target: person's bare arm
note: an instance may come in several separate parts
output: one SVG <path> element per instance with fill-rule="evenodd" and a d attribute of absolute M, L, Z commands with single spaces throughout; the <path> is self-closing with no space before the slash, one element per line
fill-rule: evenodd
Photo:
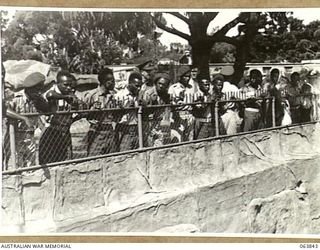
<path fill-rule="evenodd" d="M 28 127 L 32 127 L 32 123 L 31 123 L 30 119 L 25 116 L 19 114 L 12 110 L 8 108 L 7 108 L 6 112 L 6 116 L 9 118 L 16 120 L 21 120 L 25 122 Z"/>
<path fill-rule="evenodd" d="M 54 91 L 49 91 L 51 92 L 47 93 L 46 97 L 48 101 L 57 100 L 66 100 L 67 102 L 71 101 L 72 102 L 76 99 L 78 98 L 74 95 L 66 95 L 60 94 Z"/>

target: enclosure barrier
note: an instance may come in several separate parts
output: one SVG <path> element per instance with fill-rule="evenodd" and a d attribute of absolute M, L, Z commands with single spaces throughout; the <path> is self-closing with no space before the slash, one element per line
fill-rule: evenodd
<path fill-rule="evenodd" d="M 17 169 L 43 165 L 55 165 L 75 162 L 80 159 L 84 161 L 101 157 L 115 155 L 145 148 L 149 148 L 217 137 L 226 134 L 223 128 L 222 115 L 228 107 L 234 107 L 244 118 L 244 111 L 248 102 L 258 102 L 261 107 L 260 126 L 252 131 L 280 126 L 276 121 L 277 117 L 276 102 L 275 98 L 267 98 L 256 97 L 248 99 L 234 99 L 206 102 L 196 102 L 184 104 L 173 104 L 135 107 L 131 108 L 113 108 L 94 110 L 64 110 L 53 113 L 34 113 L 32 109 L 25 113 L 20 113 L 31 119 L 36 125 L 34 129 L 28 129 L 23 124 L 9 123 L 9 128 L 4 140 L 2 171 L 11 171 Z M 302 123 L 319 120 L 319 95 L 303 95 L 296 97 L 308 103 L 308 108 L 300 110 L 299 112 L 309 112 L 309 118 L 298 123 Z"/>

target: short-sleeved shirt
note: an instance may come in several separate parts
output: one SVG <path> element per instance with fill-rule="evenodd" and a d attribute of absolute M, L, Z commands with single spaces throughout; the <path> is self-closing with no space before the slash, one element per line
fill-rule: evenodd
<path fill-rule="evenodd" d="M 301 96 L 300 100 L 301 104 L 301 107 L 305 109 L 309 109 L 313 106 L 312 101 L 312 96 L 311 96 L 314 91 L 312 85 L 308 83 L 304 83 L 301 88 Z"/>
<path fill-rule="evenodd" d="M 88 91 L 83 97 L 83 102 L 85 102 L 89 107 L 89 109 L 100 109 L 115 108 L 116 105 L 114 96 L 116 92 L 112 91 L 108 93 L 103 93 L 99 87 L 98 88 Z"/>
<path fill-rule="evenodd" d="M 114 97 L 115 92 L 103 93 L 99 87 L 97 88 L 92 90 L 86 93 L 83 98 L 83 102 L 84 102 L 88 105 L 89 109 L 94 110 L 106 109 L 115 108 L 116 106 L 116 101 Z M 88 119 L 91 124 L 98 124 L 96 123 L 105 124 L 110 124 L 118 119 L 117 114 L 114 112 L 100 111 L 102 112 L 98 114 L 98 113 Z"/>
<path fill-rule="evenodd" d="M 197 82 L 196 82 L 192 79 L 190 79 L 189 84 L 188 82 L 189 87 L 186 87 L 185 90 L 185 94 L 184 103 L 191 103 L 195 101 L 196 97 L 197 96 L 195 96 L 198 91 L 199 91 L 199 87 Z"/>
<path fill-rule="evenodd" d="M 286 96 L 289 102 L 291 108 L 294 108 L 300 105 L 301 99 L 301 97 L 299 96 L 301 92 L 301 90 L 299 86 L 295 86 L 289 85 L 286 89 Z"/>
<path fill-rule="evenodd" d="M 133 96 L 127 88 L 121 90 L 115 94 L 115 98 L 119 104 L 120 102 L 121 104 L 121 106 L 126 108 L 127 107 L 138 107 L 138 98 Z M 123 124 L 132 125 L 136 125 L 138 124 L 137 111 L 135 110 L 126 110 L 124 116 L 123 114 L 119 122 L 119 123 Z"/>
<path fill-rule="evenodd" d="M 154 90 L 156 90 L 154 85 L 149 85 L 148 83 L 144 83 L 141 87 L 140 91 L 139 92 L 139 99 L 144 101 L 145 102 L 150 100 L 150 94 L 157 91 Z"/>
<path fill-rule="evenodd" d="M 194 93 L 198 92 L 199 90 L 199 86 L 198 82 L 194 81 L 191 77 L 188 83 L 191 87 L 191 91 Z"/>
<path fill-rule="evenodd" d="M 166 94 L 168 95 L 168 99 L 167 96 L 165 98 L 165 99 L 159 95 L 155 86 L 151 87 L 153 88 L 150 88 L 144 92 L 144 98 L 142 99 L 145 104 L 150 105 L 159 105 L 168 104 L 170 101 L 169 94 Z"/>
<path fill-rule="evenodd" d="M 249 85 L 250 86 L 245 86 L 240 89 L 241 93 L 244 94 L 240 97 L 244 97 L 242 98 L 247 99 L 246 106 L 248 108 L 250 108 L 259 109 L 261 105 L 261 101 L 258 101 L 253 98 L 258 97 L 261 92 L 261 88 L 259 85 L 258 89 L 256 89 Z"/>
<path fill-rule="evenodd" d="M 239 94 L 239 89 L 235 85 L 230 83 L 230 82 L 225 81 L 223 84 L 222 92 L 227 95 L 231 97 L 232 96 L 237 96 L 238 92 Z"/>
<path fill-rule="evenodd" d="M 155 86 L 152 86 L 154 87 L 149 89 L 144 93 L 146 98 L 142 101 L 146 104 L 151 106 L 154 105 L 162 105 L 170 103 L 170 100 L 169 95 L 163 98 L 158 93 Z M 148 116 L 148 120 L 151 121 L 156 121 L 161 123 L 162 124 L 169 124 L 170 122 L 170 110 L 169 106 L 164 108 L 150 109 L 147 111 L 150 112 Z"/>
<path fill-rule="evenodd" d="M 195 113 L 194 113 L 196 118 L 201 119 L 206 119 L 207 122 L 210 122 L 212 117 L 212 112 L 211 108 L 209 104 L 202 104 L 205 105 L 199 108 L 196 105 L 194 108 Z M 206 102 L 211 102 L 212 100 L 212 95 L 208 93 L 209 94 L 206 94 L 200 90 L 198 90 L 195 94 L 195 101 Z"/>
<path fill-rule="evenodd" d="M 68 109 L 70 106 L 66 101 L 61 99 L 52 101 L 49 101 L 48 98 L 49 94 L 53 93 L 54 92 L 58 94 L 62 94 L 57 85 L 55 84 L 50 88 L 43 94 L 43 98 L 50 103 L 50 108 L 51 112 L 62 111 Z M 50 121 L 50 124 L 60 126 L 69 126 L 73 123 L 74 119 L 72 114 L 54 114 L 46 121 Z"/>
<path fill-rule="evenodd" d="M 149 105 L 153 105 L 157 104 L 158 94 L 155 86 L 151 86 L 153 87 L 148 87 L 148 88 L 142 91 L 141 89 L 140 94 L 140 98 L 145 104 Z"/>
<path fill-rule="evenodd" d="M 181 98 L 183 102 L 183 100 L 185 93 L 185 89 L 186 89 L 184 85 L 178 82 L 171 85 L 168 90 L 168 94 L 170 95 L 172 101 L 181 100 Z"/>

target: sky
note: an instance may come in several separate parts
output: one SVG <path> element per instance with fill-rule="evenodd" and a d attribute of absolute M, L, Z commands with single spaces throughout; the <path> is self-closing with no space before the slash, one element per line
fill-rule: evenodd
<path fill-rule="evenodd" d="M 233 19 L 237 17 L 240 12 L 239 9 L 228 9 L 224 10 L 221 10 L 217 17 L 209 24 L 208 31 L 212 30 L 212 28 L 217 27 L 221 28 L 227 23 Z M 308 24 L 312 21 L 320 19 L 320 8 L 305 8 L 303 9 L 289 9 L 291 10 L 285 9 L 288 11 L 293 11 L 293 16 L 304 21 L 304 24 Z M 167 21 L 167 27 L 173 25 L 175 28 L 190 35 L 188 27 L 184 22 L 177 18 L 169 14 L 164 14 Z M 186 40 L 174 35 L 167 32 L 163 32 L 163 33 L 159 39 L 162 44 L 169 46 L 173 42 L 179 42 L 183 44 L 187 44 Z M 228 32 L 226 36 L 231 36 L 235 35 L 236 28 Z M 274 10 L 279 10 L 278 8 Z M 249 11 L 254 11 L 253 9 Z"/>

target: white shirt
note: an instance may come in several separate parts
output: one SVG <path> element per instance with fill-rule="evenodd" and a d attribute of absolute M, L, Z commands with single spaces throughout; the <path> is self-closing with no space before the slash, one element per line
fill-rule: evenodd
<path fill-rule="evenodd" d="M 133 96 L 127 88 L 121 90 L 115 94 L 115 99 L 118 101 L 122 102 L 122 106 L 125 107 L 137 107 L 138 105 L 137 98 Z M 135 110 L 128 110 L 125 112 L 127 113 L 122 116 L 120 121 L 119 122 L 119 123 L 131 125 L 136 125 L 138 124 L 137 111 Z"/>
<path fill-rule="evenodd" d="M 229 135 L 236 134 L 239 130 L 242 120 L 239 116 L 237 112 L 232 110 L 228 109 L 225 114 L 222 115 L 221 118 L 222 121 L 227 135 Z"/>
<path fill-rule="evenodd" d="M 223 93 L 227 96 L 236 96 L 238 95 L 240 90 L 234 85 L 229 82 L 225 81 L 223 84 L 222 93 Z"/>

